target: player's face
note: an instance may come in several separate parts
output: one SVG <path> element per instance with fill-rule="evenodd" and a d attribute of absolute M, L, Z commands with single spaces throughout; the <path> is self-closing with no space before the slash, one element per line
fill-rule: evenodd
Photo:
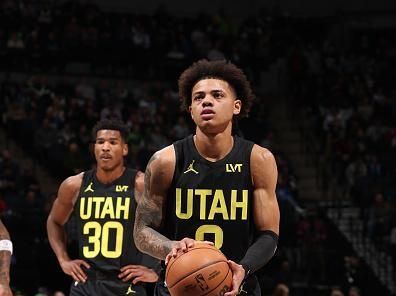
<path fill-rule="evenodd" d="M 236 96 L 234 89 L 224 80 L 209 78 L 211 79 L 204 79 L 197 82 L 192 89 L 192 100 L 190 110 L 192 118 L 198 127 L 209 132 L 220 132 L 231 124 L 234 115 L 239 114 L 241 109 L 241 102 Z"/>
<path fill-rule="evenodd" d="M 97 133 L 96 139 L 94 147 L 95 157 L 97 162 L 98 168 L 102 169 L 106 171 L 110 171 L 118 167 L 123 165 L 123 157 L 127 155 L 128 151 L 128 146 L 124 142 L 119 131 L 113 130 L 99 130 Z"/>

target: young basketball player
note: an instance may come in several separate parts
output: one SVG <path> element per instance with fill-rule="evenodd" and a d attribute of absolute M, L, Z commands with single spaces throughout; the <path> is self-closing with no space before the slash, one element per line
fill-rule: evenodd
<path fill-rule="evenodd" d="M 162 260 L 166 260 L 193 246 L 196 240 L 210 240 L 230 259 L 229 264 L 233 272 L 233 280 L 231 290 L 223 295 L 230 296 L 243 292 L 249 295 L 261 295 L 258 282 L 253 273 L 266 264 L 273 255 L 277 246 L 280 216 L 275 191 L 277 180 L 277 167 L 272 153 L 266 149 L 232 134 L 234 121 L 248 114 L 253 99 L 253 95 L 250 84 L 242 71 L 234 65 L 225 61 L 210 61 L 202 60 L 195 63 L 180 75 L 179 84 L 179 92 L 183 105 L 189 111 L 196 126 L 195 134 L 177 142 L 155 153 L 150 160 L 145 173 L 145 188 L 143 196 L 138 205 L 134 233 L 135 243 L 140 250 Z M 156 295 L 169 295 L 163 281 L 156 284 Z"/>
<path fill-rule="evenodd" d="M 13 296 L 9 285 L 10 279 L 10 267 L 11 257 L 13 249 L 13 246 L 8 232 L 1 220 L 0 223 L 0 296 Z"/>
<path fill-rule="evenodd" d="M 136 207 L 136 201 L 142 193 L 144 180 L 143 173 L 125 167 L 124 158 L 128 152 L 128 147 L 125 141 L 127 134 L 127 129 L 121 122 L 104 120 L 97 123 L 93 130 L 93 136 L 95 140 L 94 151 L 97 165 L 95 169 L 69 177 L 60 186 L 57 197 L 47 220 L 47 228 L 50 244 L 56 255 L 62 270 L 73 278 L 74 282 L 71 288 L 70 295 L 146 295 L 144 282 L 155 282 L 158 278 L 157 274 L 151 269 L 142 265 L 143 255 L 136 249 L 133 239 L 133 229 Z M 79 247 L 80 259 L 71 259 L 67 252 L 64 226 L 73 212 L 77 222 L 77 231 L 79 235 Z M 157 261 L 152 258 L 153 264 Z"/>

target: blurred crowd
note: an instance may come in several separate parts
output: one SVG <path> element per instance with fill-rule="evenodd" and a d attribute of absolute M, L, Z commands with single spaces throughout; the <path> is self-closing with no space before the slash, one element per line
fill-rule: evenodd
<path fill-rule="evenodd" d="M 59 2 L 23 0 L 21 1 L 2 1 L 0 15 L 0 61 L 3 67 L 12 70 L 80 71 L 89 70 L 97 74 L 140 78 L 167 78 L 172 71 L 178 71 L 198 58 L 220 59 L 227 58 L 247 67 L 252 77 L 258 77 L 258 73 L 269 61 L 270 50 L 271 18 L 265 14 L 261 17 L 247 18 L 240 23 L 219 11 L 210 14 L 200 13 L 195 17 L 177 17 L 169 14 L 164 6 L 160 6 L 152 15 L 144 15 L 129 13 L 114 13 L 102 11 L 94 2 L 66 1 Z"/>
<path fill-rule="evenodd" d="M 293 106 L 300 106 L 309 121 L 319 147 L 318 152 L 322 161 L 322 180 L 325 189 L 335 185 L 345 200 L 351 200 L 354 205 L 360 208 L 360 219 L 364 222 L 363 233 L 375 242 L 378 248 L 385 250 L 395 256 L 396 236 L 396 149 L 396 89 L 394 81 L 396 57 L 395 53 L 396 43 L 394 37 L 386 31 L 373 33 L 368 30 L 357 30 L 351 37 L 351 46 L 346 50 L 341 50 L 330 40 L 308 43 L 297 43 L 295 52 L 289 59 L 291 66 L 291 81 L 293 85 Z"/>
<path fill-rule="evenodd" d="M 128 164 L 143 170 L 153 152 L 191 133 L 190 117 L 179 108 L 176 80 L 182 69 L 198 58 L 231 60 L 244 69 L 256 90 L 262 85 L 261 73 L 278 60 L 285 60 L 284 76 L 292 100 L 290 104 L 303 110 L 311 121 L 326 165 L 330 167 L 331 176 L 322 176 L 325 182 L 336 178 L 338 187 L 361 208 L 362 219 L 367 221 L 366 234 L 387 247 L 395 249 L 395 189 L 396 100 L 391 78 L 391 53 L 388 38 L 373 40 L 364 35 L 342 52 L 331 34 L 332 23 L 327 20 L 303 20 L 291 18 L 277 10 L 260 10 L 256 15 L 235 21 L 220 11 L 191 17 L 172 17 L 163 5 L 150 15 L 105 12 L 91 2 L 68 1 L 60 2 L 2 1 L 0 5 L 0 126 L 34 161 L 33 166 L 19 163 L 7 147 L 2 147 L 0 158 L 0 212 L 11 232 L 15 247 L 12 284 L 19 295 L 61 295 L 59 290 L 66 292 L 69 281 L 61 272 L 49 247 L 45 230 L 45 221 L 56 193 L 42 191 L 34 172 L 36 164 L 43 165 L 57 181 L 90 168 L 93 162 L 90 149 L 92 142 L 90 131 L 96 121 L 105 118 L 121 118 L 129 127 L 128 143 L 129 147 Z M 260 275 L 263 291 L 269 295 L 301 295 L 315 295 L 350 296 L 370 295 L 367 286 L 367 269 L 342 240 L 321 209 L 314 207 L 302 211 L 298 204 L 303 193 L 298 191 L 298 181 L 286 155 L 277 149 L 268 115 L 271 111 L 268 95 L 257 91 L 257 98 L 251 116 L 239 123 L 238 133 L 272 150 L 276 157 L 279 173 L 277 192 L 281 210 L 281 241 L 277 255 Z M 314 286 L 327 288 L 315 291 L 308 289 Z M 69 230 L 73 246 L 73 224 Z"/>

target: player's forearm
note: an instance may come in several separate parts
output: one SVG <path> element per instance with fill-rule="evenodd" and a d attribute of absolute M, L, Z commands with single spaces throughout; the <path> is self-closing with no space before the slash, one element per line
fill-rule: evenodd
<path fill-rule="evenodd" d="M 11 260 L 11 253 L 8 251 L 0 251 L 0 284 L 6 284 L 8 285 L 10 281 L 10 277 L 9 273 Z"/>
<path fill-rule="evenodd" d="M 157 231 L 163 223 L 163 206 L 164 199 L 163 194 L 157 194 L 151 193 L 152 185 L 150 184 L 151 180 L 151 170 L 149 165 L 147 166 L 145 177 L 145 191 L 140 200 L 137 207 L 135 219 L 134 234 L 135 243 L 139 250 L 153 257 L 164 260 L 172 248 L 173 242 Z M 160 183 L 158 180 L 152 183 L 156 184 Z"/>
<path fill-rule="evenodd" d="M 0 251 L 0 284 L 4 284 L 8 285 L 10 280 L 9 269 L 10 271 L 11 256 L 11 252 L 7 250 L 3 250 L 5 251 Z M 0 240 L 10 240 L 10 238 L 9 234 L 7 230 L 1 221 L 0 222 Z"/>
<path fill-rule="evenodd" d="M 70 259 L 67 252 L 66 243 L 66 234 L 64 229 L 63 226 L 58 224 L 49 217 L 47 221 L 47 229 L 48 237 L 51 247 L 53 250 L 57 258 L 60 265 L 63 261 L 70 260 Z"/>
<path fill-rule="evenodd" d="M 174 242 L 170 240 L 152 228 L 151 227 L 143 226 L 135 228 L 134 235 L 135 243 L 138 249 L 142 252 L 161 260 L 165 260 L 166 257 L 171 250 Z"/>
<path fill-rule="evenodd" d="M 248 271 L 252 273 L 256 271 L 265 265 L 274 255 L 277 248 L 278 240 L 279 239 L 278 234 L 269 230 L 261 231 L 256 240 L 248 249 L 244 257 L 240 262 L 244 267 L 246 272 Z"/>
<path fill-rule="evenodd" d="M 153 205 L 149 206 L 147 204 L 139 203 L 136 213 L 136 217 L 134 231 L 134 237 L 135 243 L 138 249 L 142 252 L 159 259 L 164 260 L 172 248 L 173 242 L 163 235 L 157 231 L 162 223 L 162 212 L 158 209 L 161 208 Z"/>

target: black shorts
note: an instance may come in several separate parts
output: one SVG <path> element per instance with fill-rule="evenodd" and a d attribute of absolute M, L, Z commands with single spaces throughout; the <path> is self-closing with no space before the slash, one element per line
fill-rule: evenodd
<path fill-rule="evenodd" d="M 130 282 L 124 282 L 119 279 L 115 276 L 107 276 L 97 272 L 88 271 L 87 274 L 88 278 L 85 283 L 77 282 L 72 282 L 70 290 L 70 296 L 118 296 L 122 295 L 139 296 L 147 296 L 146 288 L 144 284 L 140 284 L 134 285 Z"/>
<path fill-rule="evenodd" d="M 255 275 L 251 275 L 247 280 L 242 289 L 245 292 L 243 292 L 238 295 L 245 296 L 261 296 L 261 291 L 259 283 L 257 278 Z M 154 292 L 154 296 L 170 296 L 170 294 L 167 288 L 163 279 L 157 282 L 155 286 Z"/>

